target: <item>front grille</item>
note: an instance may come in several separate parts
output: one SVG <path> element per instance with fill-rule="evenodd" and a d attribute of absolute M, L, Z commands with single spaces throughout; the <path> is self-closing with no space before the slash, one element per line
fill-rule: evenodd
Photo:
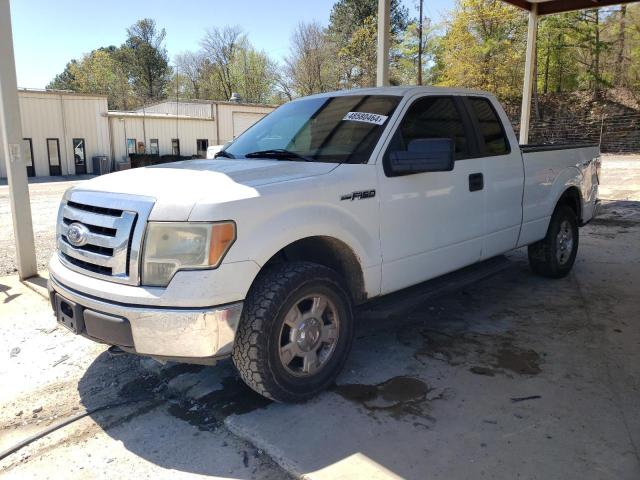
<path fill-rule="evenodd" d="M 112 269 L 109 267 L 105 267 L 98 265 L 92 264 L 69 256 L 61 252 L 61 257 L 65 259 L 69 263 L 85 270 L 86 270 L 103 275 L 110 276 L 112 275 Z"/>
<path fill-rule="evenodd" d="M 59 210 L 57 244 L 61 261 L 70 268 L 88 275 L 122 283 L 138 284 L 138 263 L 144 227 L 153 203 L 149 198 L 115 194 L 77 191 L 72 190 L 65 197 Z M 84 227 L 84 241 L 79 244 L 72 241 L 68 234 L 74 224 Z"/>

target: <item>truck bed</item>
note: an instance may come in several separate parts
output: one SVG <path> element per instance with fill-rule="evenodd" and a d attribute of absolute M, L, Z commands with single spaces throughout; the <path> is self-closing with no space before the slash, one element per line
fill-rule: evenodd
<path fill-rule="evenodd" d="M 579 222 L 586 223 L 592 218 L 597 197 L 598 178 L 597 169 L 600 159 L 599 145 L 586 143 L 570 145 L 521 145 L 524 171 L 523 216 L 519 246 L 526 245 L 541 239 L 545 236 L 550 217 L 561 194 L 572 186 L 578 191 L 581 202 L 579 210 Z"/>

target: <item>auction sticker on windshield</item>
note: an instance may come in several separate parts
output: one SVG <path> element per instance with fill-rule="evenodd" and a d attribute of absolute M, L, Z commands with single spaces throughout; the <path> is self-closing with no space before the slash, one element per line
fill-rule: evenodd
<path fill-rule="evenodd" d="M 348 112 L 343 118 L 343 120 L 355 121 L 369 123 L 378 125 L 382 125 L 387 120 L 388 116 L 371 113 L 363 112 Z"/>

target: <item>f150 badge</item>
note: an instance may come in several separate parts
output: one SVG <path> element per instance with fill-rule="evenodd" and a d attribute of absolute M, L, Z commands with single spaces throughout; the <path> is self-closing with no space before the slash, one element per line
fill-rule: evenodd
<path fill-rule="evenodd" d="M 376 191 L 374 190 L 366 190 L 364 191 L 355 191 L 351 193 L 347 194 L 341 195 L 340 199 L 341 201 L 348 200 L 352 201 L 357 199 L 359 200 L 371 198 L 375 197 Z"/>

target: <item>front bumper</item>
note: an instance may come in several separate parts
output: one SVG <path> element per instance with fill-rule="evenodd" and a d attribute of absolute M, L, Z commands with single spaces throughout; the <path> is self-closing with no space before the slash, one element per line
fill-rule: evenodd
<path fill-rule="evenodd" d="M 243 304 L 239 302 L 216 307 L 202 308 L 178 308 L 121 304 L 86 295 L 65 286 L 52 275 L 49 281 L 48 286 L 54 311 L 58 308 L 61 301 L 67 301 L 66 310 L 72 305 L 73 314 L 78 317 L 79 333 L 96 341 L 119 346 L 128 351 L 149 356 L 195 363 L 205 363 L 209 360 L 227 356 L 231 353 Z"/>

